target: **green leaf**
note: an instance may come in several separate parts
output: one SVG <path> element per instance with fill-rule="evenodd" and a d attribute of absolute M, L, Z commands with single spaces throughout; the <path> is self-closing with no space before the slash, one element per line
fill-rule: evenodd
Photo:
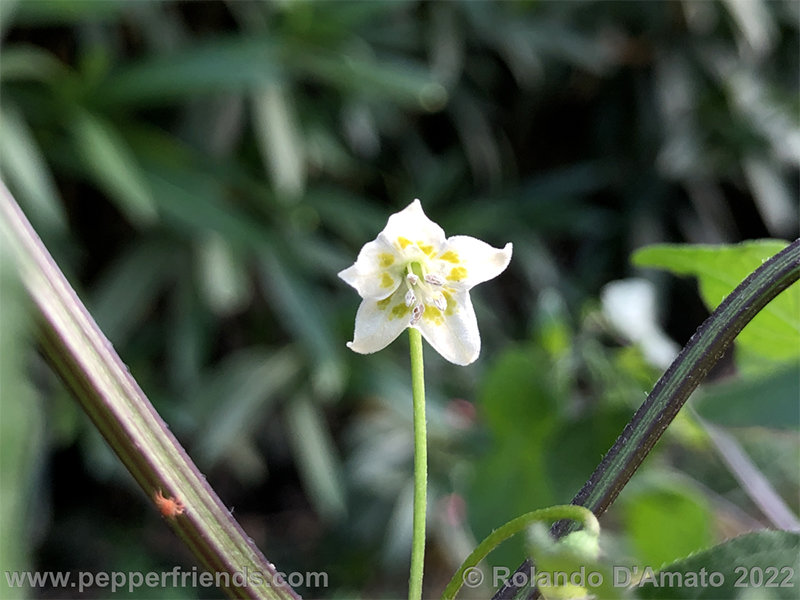
<path fill-rule="evenodd" d="M 240 350 L 226 358 L 216 369 L 203 379 L 193 395 L 192 401 L 204 411 L 204 421 L 197 436 L 200 441 L 195 451 L 200 464 L 207 468 L 212 468 L 235 452 L 243 439 L 252 435 L 260 428 L 279 395 L 296 377 L 300 369 L 297 353 L 289 347 L 276 352 L 254 347 Z"/>
<path fill-rule="evenodd" d="M 304 485 L 311 499 L 321 516 L 328 520 L 337 520 L 345 516 L 346 504 L 341 465 L 331 433 L 319 406 L 313 403 L 307 395 L 301 393 L 290 401 L 286 407 L 287 432 Z"/>
<path fill-rule="evenodd" d="M 423 65 L 407 61 L 402 62 L 388 59 L 378 60 L 366 55 L 340 53 L 312 53 L 308 48 L 303 51 L 286 55 L 286 61 L 296 69 L 344 92 L 403 105 L 409 105 L 432 111 L 438 110 L 444 106 L 448 99 L 447 89 L 437 82 Z"/>
<path fill-rule="evenodd" d="M 715 308 L 744 278 L 764 261 L 784 248 L 788 243 L 778 240 L 758 240 L 735 245 L 658 245 L 646 247 L 634 253 L 631 261 L 637 266 L 662 268 L 679 275 L 693 275 L 698 277 L 701 296 L 710 310 Z M 769 303 L 738 336 L 737 343 L 746 351 L 776 363 L 800 358 L 800 284 L 795 283 Z"/>
<path fill-rule="evenodd" d="M 711 524 L 713 516 L 704 498 L 701 494 L 678 479 L 660 474 L 657 478 L 653 477 L 637 482 L 638 486 L 624 496 L 624 517 L 629 535 L 637 557 L 644 564 L 657 568 L 666 562 L 707 547 L 713 542 Z"/>
<path fill-rule="evenodd" d="M 800 396 L 800 363 L 791 363 L 771 373 L 764 375 L 740 378 L 704 387 L 699 395 L 693 402 L 693 406 L 702 417 L 714 423 L 731 427 L 745 427 L 760 426 L 781 429 L 797 430 L 800 426 L 800 406 L 797 401 Z"/>
<path fill-rule="evenodd" d="M 332 397 L 340 394 L 344 383 L 344 369 L 337 346 L 340 342 L 334 340 L 331 324 L 321 303 L 321 299 L 304 278 L 291 268 L 293 261 L 292 257 L 278 253 L 283 249 L 262 244 L 258 259 L 260 267 L 260 275 L 262 289 L 274 305 L 276 312 L 291 334 L 301 342 L 306 349 L 312 364 L 312 383 L 315 393 L 323 397 Z"/>
<path fill-rule="evenodd" d="M 153 222 L 157 216 L 153 195 L 145 177 L 141 170 L 133 152 L 118 131 L 109 123 L 97 116 L 85 111 L 77 111 L 71 124 L 76 143 L 84 161 L 87 172 L 134 225 L 143 225 Z"/>
<path fill-rule="evenodd" d="M 33 136 L 19 111 L 7 101 L 0 110 L 0 122 L 3 134 L 0 138 L 0 163 L 4 175 L 8 176 L 10 183 L 15 184 L 20 199 L 25 207 L 30 210 L 29 216 L 34 223 L 50 230 L 62 232 L 66 230 L 66 218 L 51 173 Z"/>
<path fill-rule="evenodd" d="M 236 36 L 229 38 L 220 38 L 199 42 L 167 56 L 152 56 L 125 68 L 108 79 L 97 92 L 98 102 L 119 105 L 138 105 L 162 104 L 166 101 L 176 101 L 212 93 L 243 91 L 273 83 L 279 78 L 281 70 L 276 58 L 276 44 L 273 38 Z"/>
<path fill-rule="evenodd" d="M 22 0 L 19 4 L 13 18 L 17 25 L 31 25 L 35 26 L 54 25 L 65 25 L 93 20 L 95 21 L 110 20 L 117 17 L 125 8 L 125 2 L 118 0 L 109 0 L 101 2 L 94 0 L 37 0 L 33 2 Z"/>
<path fill-rule="evenodd" d="M 0 78 L 5 82 L 12 80 L 32 80 L 45 82 L 51 80 L 56 76 L 65 73 L 66 69 L 54 56 L 38 47 L 18 44 L 3 50 L 3 59 L 0 65 Z"/>
<path fill-rule="evenodd" d="M 749 533 L 668 565 L 655 574 L 655 581 L 643 582 L 638 592 L 643 599 L 669 599 L 680 598 L 684 600 L 701 599 L 771 598 L 792 600 L 797 598 L 800 587 L 800 534 L 793 532 L 767 530 Z M 701 585 L 702 572 L 706 574 L 706 586 Z M 697 585 L 691 585 L 693 578 L 697 580 Z"/>
<path fill-rule="evenodd" d="M 197 245 L 198 261 L 198 278 L 200 287 L 210 308 L 218 315 L 231 315 L 243 309 L 252 296 L 252 287 L 246 269 L 246 261 L 237 256 L 230 244 L 220 234 L 212 233 L 203 238 L 202 242 Z"/>
<path fill-rule="evenodd" d="M 169 279 L 175 274 L 175 270 L 179 263 L 173 245 L 159 242 L 140 242 L 118 257 L 102 276 L 93 290 L 91 305 L 92 313 L 108 338 L 116 345 L 124 345 L 133 331 L 139 328 L 155 305 L 158 296 Z"/>
<path fill-rule="evenodd" d="M 5 228 L 0 243 L 0 333 L 3 350 L 0 354 L 0 390 L 3 394 L 0 398 L 0 529 L 4 533 L 0 537 L 0 569 L 5 571 L 30 569 L 32 542 L 32 525 L 37 522 L 31 519 L 35 514 L 36 470 L 42 466 L 44 431 L 43 422 L 45 411 L 30 378 L 32 345 L 33 305 L 20 280 Z M 30 589 L 14 589 L 5 577 L 0 582 L 0 598 L 28 597 L 33 595 Z"/>
<path fill-rule="evenodd" d="M 474 476 L 468 491 L 469 516 L 473 530 L 478 537 L 484 537 L 498 524 L 535 509 L 553 504 L 556 497 L 545 460 L 551 433 L 560 421 L 558 408 L 560 400 L 549 380 L 550 363 L 542 351 L 532 345 L 510 349 L 502 354 L 487 372 L 479 396 L 478 407 L 484 417 L 492 439 L 489 451 L 474 465 Z M 511 540 L 494 551 L 490 559 L 494 564 L 510 566 L 523 551 L 522 540 Z M 509 495 L 504 492 L 513 488 L 514 493 Z"/>

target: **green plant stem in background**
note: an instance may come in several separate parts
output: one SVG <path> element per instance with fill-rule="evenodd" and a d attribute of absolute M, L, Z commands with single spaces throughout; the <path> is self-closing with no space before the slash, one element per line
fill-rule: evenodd
<path fill-rule="evenodd" d="M 729 294 L 698 329 L 658 382 L 584 486 L 573 499 L 571 503 L 589 508 L 598 517 L 610 506 L 649 453 L 690 395 L 717 361 L 722 357 L 734 339 L 750 320 L 776 296 L 800 279 L 800 238 L 766 261 Z M 516 597 L 521 589 L 513 583 L 515 579 L 512 574 L 505 586 L 496 593 L 493 600 L 506 600 Z M 552 531 L 555 537 L 560 537 L 570 532 L 574 526 L 571 522 L 562 521 L 555 524 Z M 528 573 L 531 567 L 531 559 L 526 559 L 515 572 Z"/>
<path fill-rule="evenodd" d="M 422 595 L 422 588 L 425 546 L 427 491 L 427 448 L 425 402 L 423 351 L 422 340 L 420 331 L 412 327 L 409 331 L 413 401 L 414 445 L 414 491 L 413 514 L 413 533 L 408 600 L 419 600 Z"/>
<path fill-rule="evenodd" d="M 185 512 L 167 520 L 199 560 L 210 572 L 229 575 L 220 579 L 220 586 L 229 597 L 280 600 L 298 599 L 292 589 L 278 578 L 275 567 L 269 563 L 231 515 L 152 406 L 122 361 L 81 302 L 29 223 L 2 181 L 0 181 L 0 225 L 17 261 L 24 284 L 38 311 L 43 350 L 59 375 L 63 378 L 101 433 L 152 502 L 158 491 L 185 504 Z M 241 584 L 244 572 L 261 575 L 261 582 L 253 578 Z"/>
<path fill-rule="evenodd" d="M 569 519 L 575 522 L 582 522 L 586 531 L 596 537 L 600 532 L 600 526 L 594 514 L 586 508 L 574 505 L 562 505 L 549 507 L 527 513 L 508 522 L 492 532 L 477 546 L 463 562 L 446 587 L 442 595 L 442 600 L 452 600 L 465 582 L 470 570 L 474 568 L 498 545 L 535 522 L 553 521 L 565 519 Z"/>

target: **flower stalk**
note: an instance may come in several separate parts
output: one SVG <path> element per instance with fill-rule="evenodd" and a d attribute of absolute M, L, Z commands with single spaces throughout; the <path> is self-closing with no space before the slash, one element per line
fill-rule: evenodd
<path fill-rule="evenodd" d="M 424 376 L 422 337 L 418 329 L 410 328 L 409 333 L 412 383 L 414 439 L 414 480 L 413 525 L 411 563 L 408 600 L 420 600 L 422 593 L 426 529 L 427 485 L 427 445 Z"/>

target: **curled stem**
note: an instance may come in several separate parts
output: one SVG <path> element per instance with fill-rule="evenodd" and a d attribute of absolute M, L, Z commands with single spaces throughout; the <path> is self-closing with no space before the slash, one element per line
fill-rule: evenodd
<path fill-rule="evenodd" d="M 545 508 L 530 512 L 511 520 L 489 534 L 472 552 L 464 561 L 449 582 L 442 595 L 442 600 L 453 600 L 464 583 L 468 573 L 496 547 L 502 542 L 516 534 L 535 522 L 550 521 L 556 521 L 564 519 L 582 523 L 586 531 L 594 536 L 598 536 L 600 531 L 599 524 L 594 514 L 586 508 L 574 505 L 559 505 Z"/>

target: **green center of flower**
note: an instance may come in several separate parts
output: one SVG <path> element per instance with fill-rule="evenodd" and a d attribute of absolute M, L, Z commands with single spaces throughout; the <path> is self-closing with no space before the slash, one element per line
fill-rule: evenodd
<path fill-rule="evenodd" d="M 426 305 L 435 307 L 441 314 L 447 307 L 447 299 L 442 290 L 444 280 L 436 274 L 427 272 L 426 266 L 422 263 L 417 261 L 412 261 L 407 265 L 405 278 L 406 292 L 404 301 L 406 306 L 411 308 L 410 326 L 418 323 L 426 309 Z"/>

